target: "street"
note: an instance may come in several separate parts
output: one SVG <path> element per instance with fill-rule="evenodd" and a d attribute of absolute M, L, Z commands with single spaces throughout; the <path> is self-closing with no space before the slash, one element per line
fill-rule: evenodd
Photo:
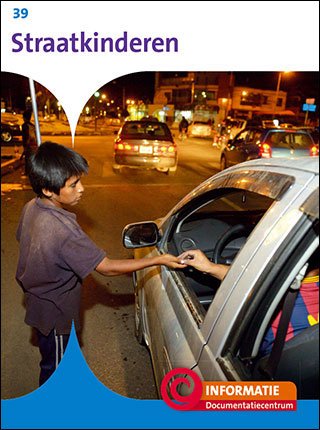
<path fill-rule="evenodd" d="M 179 160 L 176 174 L 171 176 L 155 171 L 132 170 L 124 169 L 120 175 L 113 174 L 111 166 L 114 136 L 75 136 L 74 148 L 87 159 L 90 167 L 89 174 L 82 182 L 85 187 L 84 197 L 77 206 L 72 208 L 82 229 L 113 259 L 130 258 L 133 254 L 122 246 L 122 230 L 127 223 L 154 219 L 163 216 L 183 197 L 204 180 L 218 172 L 219 164 L 219 152 L 212 147 L 211 139 L 187 139 L 181 143 L 177 138 Z M 124 396 L 142 399 L 153 399 L 157 398 L 150 357 L 147 349 L 139 345 L 134 336 L 134 300 L 131 275 L 107 278 L 94 272 L 83 281 L 82 320 L 82 331 L 79 339 L 83 354 L 89 366 L 97 378 L 110 389 Z M 18 255 L 18 246 L 15 236 L 23 205 L 35 196 L 27 179 L 20 178 L 23 171 L 21 167 L 2 177 L 1 198 L 2 266 L 1 319 L 2 327 L 1 346 L 2 350 L 1 373 L 2 399 L 10 399 L 30 393 L 38 387 L 39 366 L 40 356 L 32 329 L 24 323 L 23 293 L 14 279 Z M 45 137 L 42 141 L 49 140 L 72 147 L 71 137 L 62 136 Z"/>

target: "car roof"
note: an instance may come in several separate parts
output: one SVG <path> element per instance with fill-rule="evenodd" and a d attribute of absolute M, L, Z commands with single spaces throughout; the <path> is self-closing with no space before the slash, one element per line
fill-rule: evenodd
<path fill-rule="evenodd" d="M 246 127 L 245 130 L 252 130 L 252 129 L 265 131 L 268 132 L 272 131 L 272 132 L 291 133 L 289 132 L 297 133 L 297 132 L 309 135 L 310 134 L 309 132 L 305 130 L 301 130 L 294 127 L 290 128 L 270 126 L 250 125 Z"/>
<path fill-rule="evenodd" d="M 257 159 L 241 163 L 220 172 L 210 177 L 199 185 L 187 195 L 167 214 L 166 218 L 177 212 L 182 207 L 190 201 L 215 188 L 232 188 L 247 189 L 253 192 L 256 185 L 262 190 L 259 183 L 262 178 L 266 186 L 263 194 L 272 198 L 276 199 L 292 185 L 296 182 L 302 184 L 304 184 L 315 176 L 319 176 L 319 157 L 312 157 L 302 157 L 298 159 L 286 159 L 282 158 L 276 159 Z M 246 179 L 243 184 L 241 179 Z"/>
<path fill-rule="evenodd" d="M 241 163 L 234 167 L 229 169 L 238 170 L 237 168 L 243 169 L 245 167 L 253 168 L 256 166 L 260 166 L 265 167 L 267 171 L 271 171 L 277 168 L 282 168 L 289 169 L 293 171 L 303 171 L 312 173 L 319 174 L 319 157 L 315 157 L 305 156 L 307 157 L 293 158 L 271 158 L 267 160 L 265 159 L 257 159 Z"/>

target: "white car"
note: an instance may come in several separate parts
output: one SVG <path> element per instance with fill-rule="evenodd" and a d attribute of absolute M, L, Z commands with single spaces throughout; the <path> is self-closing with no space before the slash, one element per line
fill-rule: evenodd
<path fill-rule="evenodd" d="M 229 139 L 233 139 L 236 135 L 244 129 L 245 129 L 246 125 L 247 125 L 247 121 L 243 119 L 230 119 L 229 121 L 228 119 L 229 138 Z"/>
<path fill-rule="evenodd" d="M 188 137 L 211 137 L 212 135 L 212 129 L 211 125 L 204 121 L 194 121 L 189 125 L 188 130 Z"/>
<path fill-rule="evenodd" d="M 170 370 L 182 367 L 191 369 L 198 374 L 203 381 L 254 380 L 281 380 L 295 382 L 299 399 L 319 399 L 319 355 L 319 327 L 316 323 L 318 316 L 312 317 L 315 324 L 305 329 L 284 344 L 274 370 L 271 374 L 266 371 L 267 356 L 261 355 L 261 345 L 267 331 L 284 298 L 299 286 L 311 258 L 317 257 L 319 252 L 319 172 L 318 157 L 297 159 L 259 159 L 240 164 L 223 171 L 205 181 L 192 191 L 165 216 L 157 221 L 131 224 L 124 229 L 123 242 L 125 247 L 134 249 L 135 257 L 154 256 L 168 252 L 175 255 L 191 249 L 201 249 L 213 262 L 231 265 L 228 273 L 221 282 L 214 278 L 191 268 L 173 271 L 165 267 L 153 267 L 137 271 L 134 276 L 136 334 L 140 343 L 145 342 L 150 350 L 159 396 L 162 379 Z"/>

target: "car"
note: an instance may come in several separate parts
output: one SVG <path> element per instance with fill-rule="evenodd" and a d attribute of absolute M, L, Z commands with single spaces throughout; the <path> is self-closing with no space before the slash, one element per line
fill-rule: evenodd
<path fill-rule="evenodd" d="M 193 121 L 189 126 L 187 131 L 188 137 L 211 137 L 212 135 L 212 128 L 210 124 L 208 122 L 204 121 Z"/>
<path fill-rule="evenodd" d="M 279 121 L 275 122 L 275 120 L 262 120 L 262 126 L 267 128 L 270 127 L 268 128 L 273 128 L 277 126 L 278 122 Z"/>
<path fill-rule="evenodd" d="M 154 221 L 131 223 L 123 229 L 123 244 L 128 249 L 133 249 L 135 258 L 152 257 L 167 253 L 177 256 L 190 249 L 201 249 L 211 261 L 230 265 L 228 272 L 222 281 L 191 268 L 172 270 L 164 266 L 150 267 L 133 273 L 135 301 L 135 329 L 138 342 L 146 344 L 150 351 L 158 391 L 161 398 L 161 383 L 167 372 L 177 368 L 191 369 L 198 374 L 202 381 L 221 381 L 282 380 L 295 382 L 298 392 L 298 399 L 314 399 L 319 397 L 319 388 L 317 382 L 319 375 L 319 323 L 307 328 L 285 343 L 277 363 L 277 370 L 271 375 L 263 371 L 267 356 L 259 356 L 260 346 L 272 319 L 291 287 L 298 287 L 310 256 L 319 253 L 319 168 L 317 159 L 307 157 L 303 159 L 258 159 L 232 167 L 209 178 L 188 194 L 167 214 Z M 180 384 L 177 389 L 180 394 L 185 395 L 186 384 Z"/>
<path fill-rule="evenodd" d="M 9 143 L 13 141 L 14 140 L 21 141 L 22 139 L 22 133 L 21 126 L 12 122 L 1 122 L 1 143 Z"/>
<path fill-rule="evenodd" d="M 232 139 L 241 131 L 245 128 L 247 124 L 247 120 L 238 118 L 228 118 L 226 121 L 226 126 L 227 126 L 230 137 L 230 139 Z"/>
<path fill-rule="evenodd" d="M 246 161 L 259 158 L 292 158 L 318 155 L 312 136 L 307 132 L 293 129 L 289 129 L 257 127 L 247 127 L 232 140 L 229 141 L 222 152 L 220 160 L 220 169 L 222 170 L 230 166 Z"/>
<path fill-rule="evenodd" d="M 22 142 L 22 133 L 20 125 L 12 122 L 1 122 L 1 157 L 15 157 L 21 156 L 23 151 Z"/>
<path fill-rule="evenodd" d="M 290 123 L 280 123 L 279 126 L 280 128 L 291 129 L 295 128 L 294 124 Z"/>
<path fill-rule="evenodd" d="M 230 139 L 230 130 L 226 127 L 228 126 L 222 125 L 220 124 L 217 128 L 217 129 L 213 134 L 213 139 L 212 146 L 222 151 L 224 147 Z"/>
<path fill-rule="evenodd" d="M 139 121 L 128 121 L 124 123 L 117 134 L 114 145 L 114 161 L 112 166 L 114 173 L 120 173 L 120 169 L 124 167 L 148 169 L 155 169 L 168 174 L 172 174 L 176 172 L 178 159 L 177 148 L 167 124 L 157 121 L 144 119 Z"/>

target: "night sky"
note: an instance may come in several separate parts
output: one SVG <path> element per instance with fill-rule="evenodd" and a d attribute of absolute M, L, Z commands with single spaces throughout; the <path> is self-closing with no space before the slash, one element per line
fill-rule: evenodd
<path fill-rule="evenodd" d="M 122 76 L 103 86 L 100 90 L 107 92 L 110 99 L 113 98 L 118 104 L 122 105 L 123 88 L 125 88 L 125 98 L 134 98 L 143 100 L 146 103 L 152 103 L 154 92 L 154 83 L 155 73 L 151 72 L 140 72 Z M 281 83 L 281 90 L 289 92 L 295 92 L 305 98 L 311 98 L 315 97 L 318 105 L 319 91 L 319 72 L 292 72 L 282 76 Z M 2 98 L 7 99 L 11 97 L 14 107 L 23 109 L 25 97 L 29 95 L 29 83 L 27 78 L 20 75 L 2 72 L 1 76 Z M 278 76 L 278 72 L 234 72 L 235 81 L 235 85 L 264 89 L 276 90 Z M 186 75 L 186 72 L 167 72 L 168 77 L 175 76 Z"/>

